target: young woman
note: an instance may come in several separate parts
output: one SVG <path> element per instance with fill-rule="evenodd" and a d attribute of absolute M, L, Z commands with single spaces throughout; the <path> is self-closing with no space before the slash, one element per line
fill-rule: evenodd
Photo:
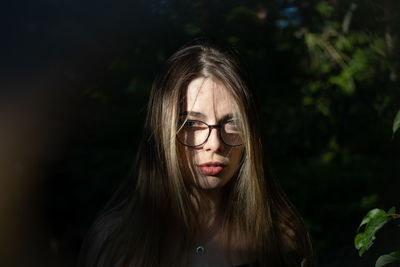
<path fill-rule="evenodd" d="M 84 244 L 80 261 L 80 266 L 286 266 L 312 266 L 312 253 L 310 240 L 301 220 L 278 186 L 264 168 L 262 150 L 255 107 L 246 76 L 234 54 L 209 43 L 197 41 L 181 49 L 169 58 L 160 74 L 156 78 L 152 87 L 143 137 L 130 179 L 122 186 L 93 226 Z"/>

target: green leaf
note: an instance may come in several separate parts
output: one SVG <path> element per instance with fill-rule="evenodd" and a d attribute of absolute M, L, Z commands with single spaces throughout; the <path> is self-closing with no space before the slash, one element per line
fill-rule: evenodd
<path fill-rule="evenodd" d="M 334 11 L 334 9 L 332 5 L 331 5 L 326 1 L 321 1 L 317 3 L 316 7 L 315 7 L 318 12 L 323 16 L 328 18 L 331 17 L 331 16 Z"/>
<path fill-rule="evenodd" d="M 360 225 L 357 230 L 358 233 L 360 229 L 363 225 L 368 224 L 371 220 L 375 220 L 378 218 L 383 218 L 381 217 L 387 218 L 386 213 L 384 210 L 380 209 L 371 209 L 363 219 Z"/>
<path fill-rule="evenodd" d="M 371 194 L 373 195 L 368 195 L 363 197 L 360 202 L 361 209 L 362 208 L 367 209 L 373 207 L 377 201 L 378 199 L 378 195 L 376 194 Z"/>
<path fill-rule="evenodd" d="M 249 7 L 243 5 L 235 8 L 230 11 L 226 18 L 227 21 L 230 22 L 241 17 L 247 17 L 256 18 L 257 16 L 257 12 L 253 9 Z"/>
<path fill-rule="evenodd" d="M 395 214 L 396 213 L 396 209 L 394 205 L 393 207 L 388 210 L 387 213 L 388 214 Z"/>
<path fill-rule="evenodd" d="M 393 139 L 394 137 L 394 136 L 397 131 L 400 127 L 400 110 L 399 110 L 396 115 L 394 120 L 393 127 Z"/>
<path fill-rule="evenodd" d="M 380 256 L 376 262 L 375 267 L 381 267 L 393 262 L 398 261 L 400 260 L 400 250 L 396 251 L 395 251 L 389 254 L 387 254 Z"/>
<path fill-rule="evenodd" d="M 354 243 L 357 250 L 359 250 L 359 256 L 362 256 L 364 252 L 368 250 L 372 244 L 373 243 L 369 240 L 364 232 L 357 234 L 354 240 Z"/>
<path fill-rule="evenodd" d="M 183 26 L 185 33 L 189 35 L 189 36 L 193 36 L 197 35 L 201 33 L 201 28 L 194 24 L 188 23 Z"/>
<path fill-rule="evenodd" d="M 357 230 L 358 233 L 362 226 L 366 225 L 364 231 L 357 234 L 354 240 L 354 245 L 359 251 L 359 255 L 362 256 L 364 252 L 368 250 L 372 246 L 375 239 L 375 233 L 381 228 L 389 221 L 393 218 L 388 217 L 386 211 L 379 209 L 374 209 L 369 211 L 362 221 L 360 225 Z"/>

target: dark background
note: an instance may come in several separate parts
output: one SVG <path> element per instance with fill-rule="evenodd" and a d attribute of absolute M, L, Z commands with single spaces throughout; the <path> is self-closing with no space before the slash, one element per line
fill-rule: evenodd
<path fill-rule="evenodd" d="M 38 0 L 34 1 L 8 1 L 0 5 L 0 259 L 1 266 L 75 266 L 82 239 L 95 217 L 121 181 L 126 178 L 139 141 L 152 80 L 163 61 L 181 46 L 196 37 L 206 36 L 224 45 L 234 46 L 241 55 L 251 75 L 263 124 L 263 133 L 267 141 L 265 149 L 272 163 L 273 172 L 304 219 L 312 237 L 318 259 L 318 266 L 371 266 L 378 255 L 392 251 L 400 242 L 392 235 L 400 229 L 383 230 L 372 250 L 360 259 L 352 243 L 357 228 L 366 212 L 375 207 L 386 209 L 399 205 L 399 136 L 392 137 L 392 125 L 395 114 L 400 108 L 399 64 L 400 2 L 395 0 L 327 0 L 211 1 L 207 0 L 179 1 L 160 0 L 154 1 L 88 1 Z"/>

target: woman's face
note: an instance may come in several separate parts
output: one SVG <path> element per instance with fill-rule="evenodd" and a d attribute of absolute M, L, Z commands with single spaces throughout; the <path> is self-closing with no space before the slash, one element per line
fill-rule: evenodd
<path fill-rule="evenodd" d="M 211 132 L 206 142 L 199 146 L 195 147 L 185 146 L 178 142 L 180 158 L 181 157 L 184 177 L 188 183 L 202 189 L 215 189 L 222 188 L 233 176 L 239 167 L 243 150 L 243 145 L 239 146 L 229 146 L 223 143 L 217 128 L 212 128 Z M 186 102 L 183 111 L 180 115 L 180 121 L 191 127 L 198 124 L 198 121 L 204 122 L 209 125 L 220 125 L 225 123 L 229 129 L 234 129 L 236 124 L 234 112 L 233 100 L 224 86 L 216 80 L 209 78 L 200 77 L 192 81 L 188 86 L 186 94 Z M 202 140 L 207 137 L 208 129 L 202 125 L 205 135 L 198 138 Z M 229 141 L 230 136 L 225 138 Z M 181 131 L 178 136 L 183 133 Z"/>

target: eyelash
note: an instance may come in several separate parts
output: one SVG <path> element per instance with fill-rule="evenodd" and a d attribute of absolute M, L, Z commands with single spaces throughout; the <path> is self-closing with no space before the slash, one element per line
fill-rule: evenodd
<path fill-rule="evenodd" d="M 234 123 L 230 125 L 238 126 L 236 125 L 238 125 L 237 120 L 229 120 L 225 122 L 226 124 L 230 123 Z"/>
<path fill-rule="evenodd" d="M 201 122 L 203 121 L 193 120 L 188 119 L 186 120 L 179 120 L 179 125 L 185 124 L 185 125 L 189 126 L 189 124 L 192 123 Z M 233 126 L 237 126 L 237 120 L 235 120 L 231 119 L 231 120 L 226 121 L 221 124 L 229 124 Z M 196 126 L 194 125 L 190 125 L 191 126 Z"/>
<path fill-rule="evenodd" d="M 191 127 L 196 126 L 195 124 L 199 122 L 200 121 L 194 120 L 186 120 L 185 123 L 186 126 L 193 126 Z"/>

